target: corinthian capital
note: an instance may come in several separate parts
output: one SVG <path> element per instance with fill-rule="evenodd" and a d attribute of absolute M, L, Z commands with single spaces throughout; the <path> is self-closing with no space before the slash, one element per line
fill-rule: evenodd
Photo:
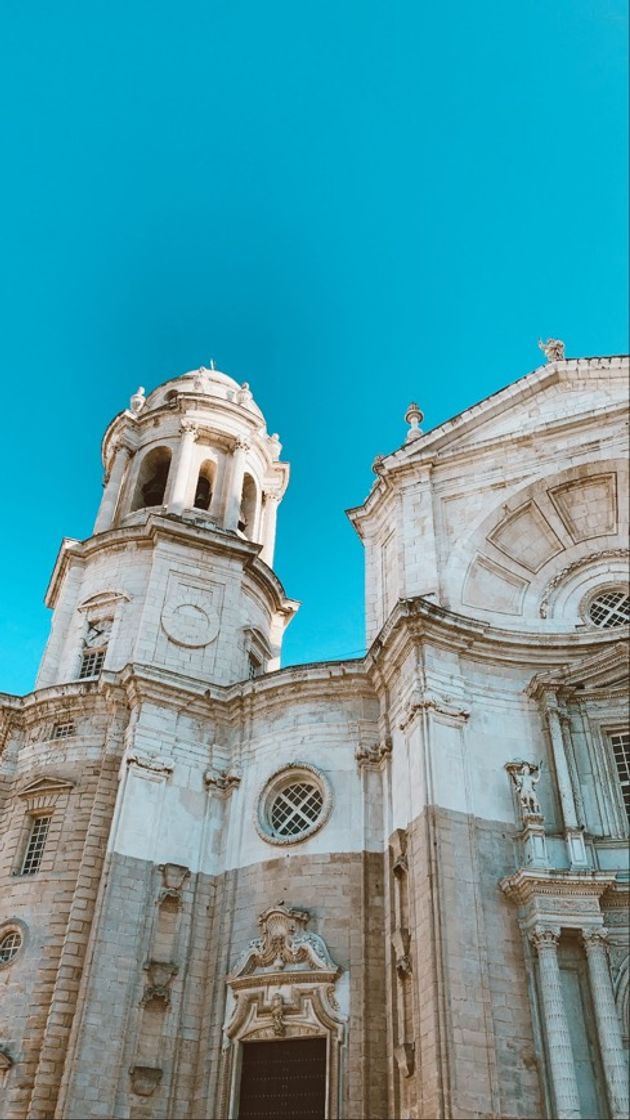
<path fill-rule="evenodd" d="M 234 446 L 235 450 L 249 451 L 251 446 L 248 440 L 244 437 L 239 437 L 236 438 Z"/>
<path fill-rule="evenodd" d="M 536 925 L 530 932 L 529 936 L 531 941 L 538 953 L 545 950 L 556 950 L 558 945 L 561 931 L 560 926 L 548 926 Z"/>
<path fill-rule="evenodd" d="M 594 950 L 603 949 L 608 950 L 608 931 L 604 926 L 591 929 L 582 929 L 581 933 L 586 952 L 588 953 Z"/>
<path fill-rule="evenodd" d="M 199 426 L 194 422 L 187 419 L 181 419 L 180 428 L 182 434 L 192 435 L 193 440 L 197 439 L 199 432 Z"/>

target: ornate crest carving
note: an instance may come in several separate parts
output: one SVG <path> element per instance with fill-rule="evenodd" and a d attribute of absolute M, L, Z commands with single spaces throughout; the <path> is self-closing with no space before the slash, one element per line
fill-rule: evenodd
<path fill-rule="evenodd" d="M 287 907 L 282 902 L 262 913 L 258 920 L 263 936 L 252 941 L 246 953 L 237 965 L 233 975 L 233 983 L 261 971 L 278 972 L 292 971 L 324 973 L 332 979 L 338 975 L 339 969 L 332 960 L 322 938 L 318 934 L 304 932 L 309 919 L 309 912 Z"/>
<path fill-rule="evenodd" d="M 160 1083 L 163 1074 L 162 1068 L 137 1065 L 133 1065 L 129 1070 L 131 1081 L 132 1092 L 140 1096 L 146 1097 L 151 1096 Z"/>
<path fill-rule="evenodd" d="M 159 869 L 162 873 L 163 885 L 157 900 L 158 905 L 174 909 L 179 909 L 183 903 L 182 893 L 185 882 L 190 876 L 190 869 L 182 865 L 171 863 L 159 864 Z"/>
<path fill-rule="evenodd" d="M 145 989 L 140 1005 L 145 1007 L 152 1003 L 160 1003 L 166 1008 L 170 1003 L 170 987 L 173 979 L 179 970 L 178 966 L 171 962 L 166 962 L 150 960 L 143 966 L 148 975 L 148 983 Z"/>

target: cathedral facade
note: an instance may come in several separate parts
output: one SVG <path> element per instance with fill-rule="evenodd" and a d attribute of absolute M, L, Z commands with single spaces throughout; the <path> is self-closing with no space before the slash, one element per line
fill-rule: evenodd
<path fill-rule="evenodd" d="M 272 569 L 277 513 L 289 471 L 248 386 L 203 367 L 134 397 L 107 428 L 102 445 L 105 486 L 93 533 L 86 541 L 64 539 L 46 595 L 54 620 L 33 693 L 0 698 L 0 1113 L 6 1120 L 115 1117 L 134 1120 L 440 1118 L 626 1118 L 628 1111 L 628 831 L 630 764 L 627 699 L 628 565 L 627 358 L 566 359 L 560 344 L 548 344 L 545 364 L 435 429 L 423 433 L 419 408 L 410 406 L 404 445 L 374 462 L 375 482 L 364 504 L 347 512 L 365 547 L 367 655 L 358 659 L 279 667 L 283 632 L 297 609 Z"/>

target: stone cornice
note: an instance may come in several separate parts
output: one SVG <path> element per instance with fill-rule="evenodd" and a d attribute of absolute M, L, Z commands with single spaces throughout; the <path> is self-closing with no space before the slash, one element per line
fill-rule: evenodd
<path fill-rule="evenodd" d="M 377 684 L 376 671 L 381 671 L 385 683 L 412 646 L 420 640 L 427 639 L 439 646 L 473 656 L 480 661 L 514 664 L 531 668 L 532 673 L 556 668 L 558 663 L 609 649 L 614 640 L 609 633 L 589 631 L 559 634 L 502 629 L 491 624 L 449 611 L 423 597 L 419 596 L 399 601 L 367 652 L 365 660 L 366 670 Z"/>
<path fill-rule="evenodd" d="M 262 546 L 227 531 L 190 523 L 175 516 L 148 512 L 144 521 L 127 526 L 122 526 L 90 537 L 82 541 L 64 537 L 58 554 L 45 597 L 46 606 L 54 608 L 68 566 L 72 559 L 83 561 L 105 550 L 123 548 L 132 543 L 138 545 L 151 545 L 161 538 L 184 541 L 187 545 L 195 545 L 207 551 L 214 548 L 222 553 L 241 557 L 245 567 L 256 581 L 272 598 L 274 609 L 291 617 L 300 606 L 296 600 L 288 598 L 280 581 L 273 571 L 259 557 Z"/>
<path fill-rule="evenodd" d="M 615 872 L 585 871 L 568 871 L 556 869 L 542 869 L 530 870 L 521 868 L 514 874 L 501 880 L 500 887 L 504 894 L 519 906 L 525 905 L 533 899 L 544 896 L 550 898 L 566 897 L 570 898 L 601 897 L 616 881 Z"/>

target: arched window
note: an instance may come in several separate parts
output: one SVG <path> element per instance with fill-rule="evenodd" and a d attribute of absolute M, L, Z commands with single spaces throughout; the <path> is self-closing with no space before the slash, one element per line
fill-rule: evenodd
<path fill-rule="evenodd" d="M 198 477 L 193 504 L 195 508 L 207 511 L 210 507 L 214 485 L 214 465 L 212 461 L 207 460 L 202 463 Z"/>
<path fill-rule="evenodd" d="M 257 502 L 257 491 L 256 484 L 251 475 L 245 473 L 244 477 L 241 498 L 241 506 L 238 527 L 249 539 L 253 539 L 253 535 L 255 531 L 255 526 Z"/>
<path fill-rule="evenodd" d="M 150 451 L 144 458 L 141 464 L 136 484 L 134 499 L 131 507 L 132 511 L 149 507 L 159 506 L 163 504 L 171 460 L 171 451 L 164 447 L 159 447 Z"/>

